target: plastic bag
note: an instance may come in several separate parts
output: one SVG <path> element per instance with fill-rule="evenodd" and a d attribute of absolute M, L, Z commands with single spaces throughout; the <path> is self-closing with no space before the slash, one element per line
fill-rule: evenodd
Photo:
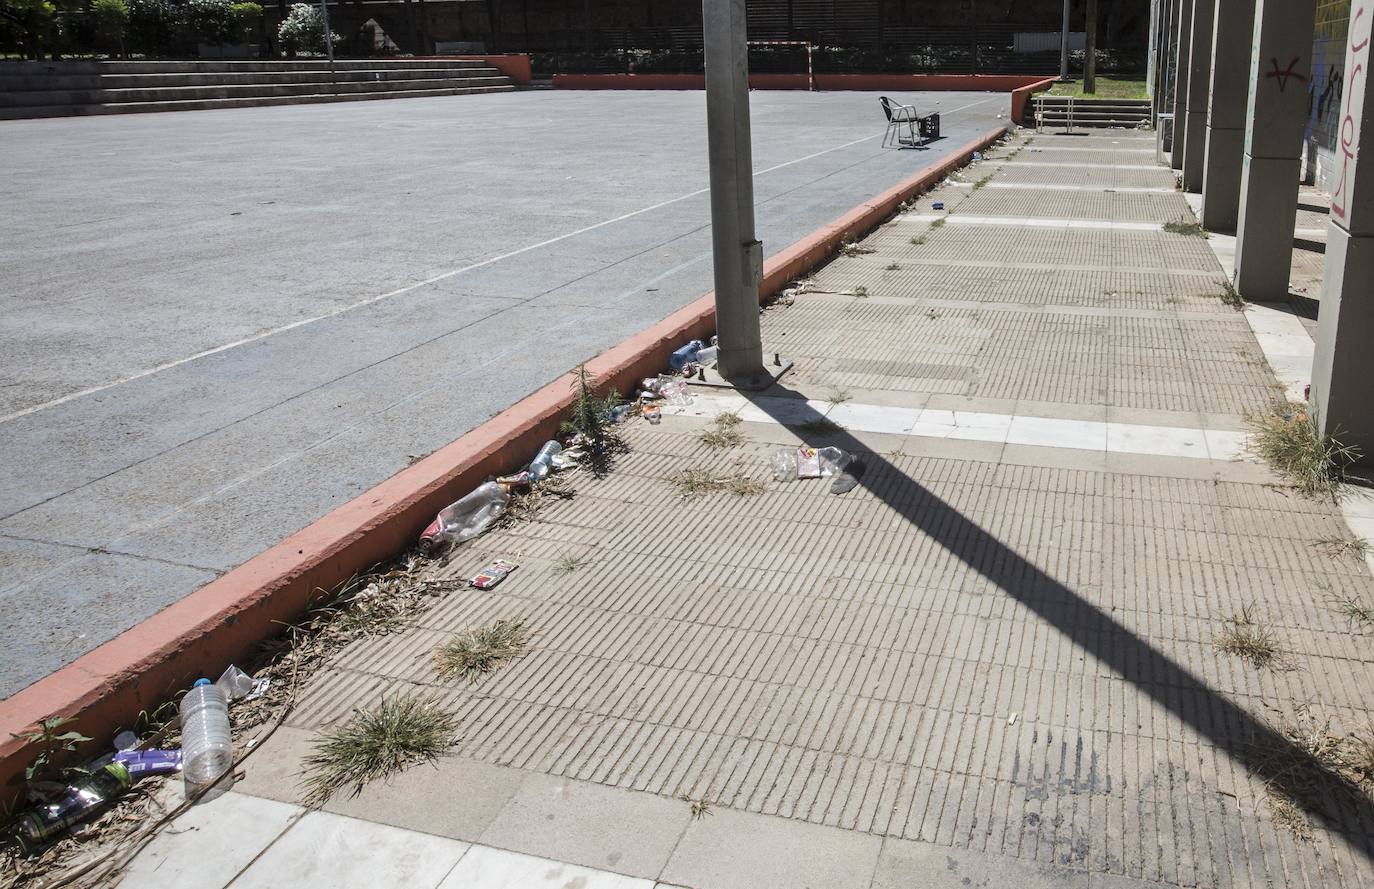
<path fill-rule="evenodd" d="M 775 479 L 779 481 L 790 481 L 798 479 L 798 465 L 797 452 L 795 448 L 785 448 L 775 452 L 770 460 L 770 464 Z"/>

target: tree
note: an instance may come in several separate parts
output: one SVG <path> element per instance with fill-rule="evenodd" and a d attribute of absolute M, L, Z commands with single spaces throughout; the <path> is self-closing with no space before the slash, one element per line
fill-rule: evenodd
<path fill-rule="evenodd" d="M 278 29 L 278 36 L 283 48 L 291 52 L 303 51 L 323 54 L 329 50 L 325 40 L 325 28 L 323 15 L 318 7 L 302 3 L 297 3 L 292 6 L 286 19 L 282 21 Z M 342 38 L 331 32 L 330 39 L 334 44 L 338 44 Z"/>
<path fill-rule="evenodd" d="M 1083 91 L 1086 95 L 1095 93 L 1095 72 L 1097 37 L 1097 18 L 1098 0 L 1087 0 L 1085 31 L 1085 56 L 1083 86 Z"/>
<path fill-rule="evenodd" d="M 120 55 L 124 55 L 124 40 L 129 18 L 129 9 L 123 0 L 92 0 L 90 9 L 96 38 L 103 48 L 117 50 Z"/>
<path fill-rule="evenodd" d="M 0 0 L 0 42 L 12 42 L 20 45 L 22 54 L 41 59 L 44 45 L 48 43 L 56 14 L 56 6 L 48 0 Z"/>

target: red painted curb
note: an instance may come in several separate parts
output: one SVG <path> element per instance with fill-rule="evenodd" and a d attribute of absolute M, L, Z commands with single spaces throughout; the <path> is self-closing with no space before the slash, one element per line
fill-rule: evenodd
<path fill-rule="evenodd" d="M 830 91 L 856 90 L 861 91 L 891 90 L 896 91 L 973 91 L 1006 92 L 1025 88 L 1044 79 L 1038 75 L 933 75 L 911 74 L 816 74 L 814 79 L 817 90 Z M 696 90 L 705 89 L 704 74 L 555 74 L 552 79 L 555 89 L 665 89 Z M 810 83 L 807 74 L 751 74 L 749 80 L 752 89 L 809 89 Z"/>
<path fill-rule="evenodd" d="M 1026 105 L 1034 93 L 1048 89 L 1059 81 L 1057 77 L 1043 79 L 1016 89 L 1012 90 L 1012 108 L 1010 121 L 1015 124 L 1022 124 Z"/>
<path fill-rule="evenodd" d="M 492 475 L 514 470 L 555 432 L 572 399 L 573 375 L 567 373 L 453 442 L 228 573 L 0 704 L 0 781 L 10 798 L 18 791 L 23 769 L 34 753 L 13 735 L 54 714 L 78 718 L 73 727 L 105 746 L 115 729 L 132 724 L 140 710 L 152 710 L 199 676 L 217 677 L 227 664 L 250 653 L 258 642 L 279 632 L 281 623 L 298 617 L 316 596 L 410 546 L 437 511 Z M 906 199 L 939 181 L 948 171 L 1001 137 L 1006 129 L 998 127 L 800 240 L 766 262 L 759 298 L 768 298 L 830 256 L 845 239 L 861 236 L 891 216 Z M 596 381 L 628 393 L 639 379 L 659 373 L 672 350 L 688 339 L 707 337 L 715 328 L 714 296 L 710 293 L 586 363 Z"/>

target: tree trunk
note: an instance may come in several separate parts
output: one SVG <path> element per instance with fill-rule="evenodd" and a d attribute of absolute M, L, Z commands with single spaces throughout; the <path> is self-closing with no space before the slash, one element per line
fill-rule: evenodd
<path fill-rule="evenodd" d="M 1097 18 L 1098 0 L 1087 0 L 1085 29 L 1086 33 L 1083 91 L 1087 95 L 1095 93 L 1095 57 L 1097 42 Z"/>

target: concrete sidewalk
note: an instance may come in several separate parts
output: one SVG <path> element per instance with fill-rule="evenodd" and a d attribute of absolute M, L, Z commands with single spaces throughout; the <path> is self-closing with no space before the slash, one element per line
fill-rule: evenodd
<path fill-rule="evenodd" d="M 451 592 L 399 633 L 359 640 L 308 683 L 286 725 L 252 755 L 237 791 L 192 812 L 199 830 L 168 831 L 138 859 L 126 885 L 469 886 L 899 887 L 1366 886 L 1374 882 L 1374 812 L 1366 795 L 1336 794 L 1307 803 L 1308 841 L 1275 823 L 1262 777 L 1270 756 L 1301 756 L 1284 737 L 1306 710 L 1341 734 L 1367 724 L 1374 679 L 1369 636 L 1335 610 L 1338 596 L 1374 604 L 1374 576 L 1363 558 L 1326 556 L 1317 542 L 1351 535 L 1340 506 L 1300 499 L 1246 454 L 1243 415 L 1284 395 L 1250 318 L 1220 302 L 1224 274 L 1206 240 L 1163 232 L 1163 222 L 1193 217 L 1141 134 L 1114 132 L 1013 141 L 865 240 L 862 251 L 822 268 L 791 304 L 764 313 L 764 341 L 798 365 L 766 398 L 705 389 L 656 427 L 637 421 L 623 428 L 630 450 L 604 480 L 574 473 L 575 498 L 552 503 L 531 522 L 487 534 L 432 566 L 436 577 L 467 577 L 498 556 L 522 566 L 495 590 Z M 459 717 L 461 737 L 450 755 L 306 815 L 297 805 L 299 763 L 317 734 L 403 687 L 435 694 Z M 528 654 L 470 687 L 437 679 L 429 652 L 456 629 L 522 616 L 539 631 Z M 766 458 L 799 440 L 857 451 L 865 467 L 858 489 L 833 497 L 827 481 L 773 482 Z M 1274 630 L 1290 668 L 1261 671 L 1212 647 L 1226 620 L 1245 613 Z M 766 481 L 765 494 L 680 499 L 670 478 L 694 467 Z M 708 450 L 698 434 L 723 411 L 739 412 L 744 443 Z M 709 801 L 710 814 L 694 819 L 687 799 Z M 1346 512 L 1370 511 L 1369 498 L 1352 497 Z"/>

